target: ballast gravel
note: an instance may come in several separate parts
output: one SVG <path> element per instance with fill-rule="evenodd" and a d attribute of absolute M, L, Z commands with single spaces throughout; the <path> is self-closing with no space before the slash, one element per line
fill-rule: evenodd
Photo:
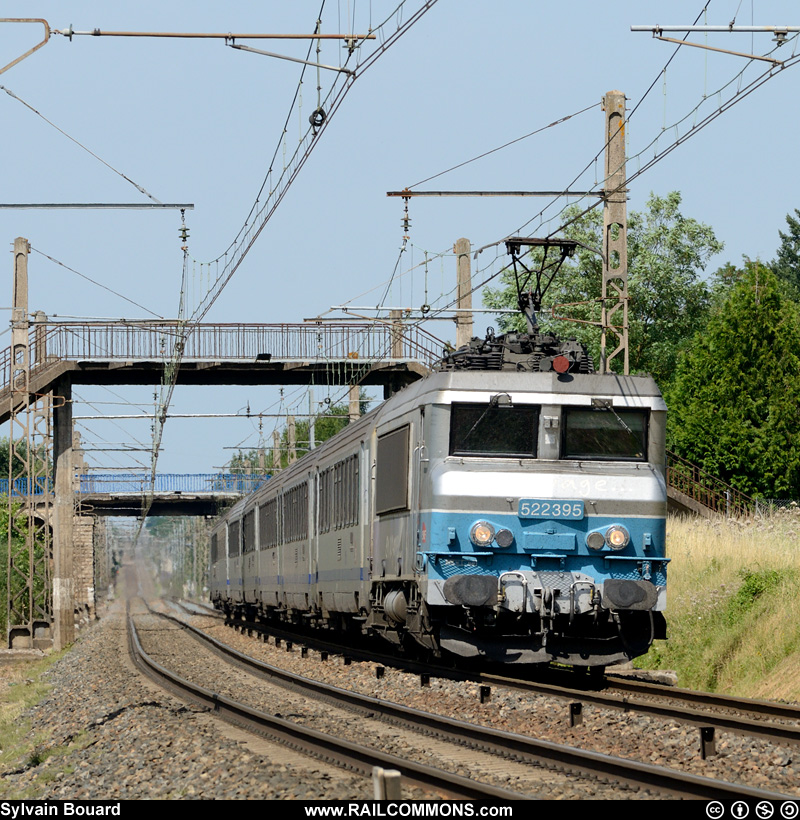
<path fill-rule="evenodd" d="M 704 760 L 701 754 L 700 730 L 697 726 L 629 711 L 584 704 L 582 726 L 569 726 L 569 700 L 518 691 L 499 686 L 492 687 L 491 701 L 484 705 L 479 700 L 479 684 L 432 678 L 428 687 L 422 688 L 418 676 L 389 668 L 377 679 L 374 663 L 352 661 L 348 666 L 337 655 L 322 663 L 318 653 L 310 651 L 304 659 L 296 645 L 291 652 L 271 641 L 266 644 L 223 625 L 219 620 L 196 617 L 188 620 L 211 636 L 247 654 L 283 669 L 371 696 L 393 701 L 422 710 L 537 738 L 748 786 L 797 798 L 800 794 L 800 755 L 795 745 L 774 743 L 721 730 L 716 732 L 716 754 Z M 569 800 L 568 794 L 553 794 Z"/>
<path fill-rule="evenodd" d="M 202 709 L 189 706 L 143 680 L 127 657 L 123 603 L 115 602 L 102 619 L 81 633 L 74 647 L 49 670 L 46 677 L 52 688 L 48 696 L 23 717 L 30 723 L 29 739 L 35 751 L 24 764 L 0 771 L 0 795 L 4 799 L 74 800 L 207 799 L 347 800 L 372 798 L 372 784 L 367 779 L 308 758 L 290 753 L 264 741 L 244 741 L 244 734 L 213 721 Z"/>
<path fill-rule="evenodd" d="M 29 739 L 37 752 L 25 764 L 0 771 L 0 795 L 4 798 L 33 798 L 42 800 L 207 799 L 354 800 L 373 797 L 369 780 L 318 761 L 288 752 L 264 741 L 247 741 L 244 734 L 216 722 L 201 708 L 188 705 L 148 683 L 136 672 L 127 655 L 123 602 L 114 602 L 101 619 L 82 632 L 73 649 L 53 665 L 46 677 L 53 688 L 47 697 L 23 717 L 30 723 Z M 726 733 L 717 733 L 717 755 L 704 761 L 700 756 L 698 728 L 586 704 L 582 727 L 569 728 L 566 701 L 493 687 L 490 703 L 480 704 L 477 684 L 434 679 L 423 689 L 417 676 L 387 668 L 379 680 L 373 663 L 348 663 L 334 655 L 325 662 L 312 650 L 303 658 L 296 645 L 292 652 L 233 631 L 208 617 L 186 618 L 213 636 L 271 664 L 340 686 L 429 711 L 525 734 L 792 795 L 800 795 L 800 758 L 795 747 L 771 744 Z M 566 792 L 552 795 L 570 799 Z"/>

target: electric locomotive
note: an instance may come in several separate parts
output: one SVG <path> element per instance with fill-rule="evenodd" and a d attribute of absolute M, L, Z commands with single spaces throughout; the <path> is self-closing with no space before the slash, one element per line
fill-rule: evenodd
<path fill-rule="evenodd" d="M 446 356 L 437 371 L 408 387 L 273 478 L 218 521 L 212 536 L 211 597 L 218 608 L 254 616 L 379 635 L 395 644 L 423 647 L 431 653 L 518 664 L 561 663 L 594 668 L 624 661 L 646 652 L 654 638 L 665 638 L 666 572 L 665 402 L 651 377 L 596 374 L 584 347 L 574 340 L 561 341 L 532 325 L 527 333 L 490 335 Z"/>

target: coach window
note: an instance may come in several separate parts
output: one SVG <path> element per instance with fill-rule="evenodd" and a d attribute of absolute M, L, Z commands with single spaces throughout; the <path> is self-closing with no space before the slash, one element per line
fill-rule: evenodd
<path fill-rule="evenodd" d="M 246 514 L 243 519 L 243 530 L 244 552 L 245 554 L 256 550 L 255 526 L 255 508 Z"/>
<path fill-rule="evenodd" d="M 228 527 L 228 553 L 229 557 L 239 557 L 241 553 L 240 520 L 237 521 L 231 522 Z"/>
<path fill-rule="evenodd" d="M 331 528 L 333 499 L 332 500 L 333 474 L 332 468 L 328 468 L 324 472 L 320 473 L 319 480 L 319 529 L 322 534 L 330 532 Z"/>
<path fill-rule="evenodd" d="M 486 404 L 454 403 L 451 409 L 450 440 L 449 455 L 462 456 L 535 458 L 537 453 L 540 407 L 536 405 L 512 405 L 506 394 L 502 394 Z"/>
<path fill-rule="evenodd" d="M 616 409 L 610 406 L 589 409 L 565 408 L 563 427 L 563 438 L 562 457 L 568 459 L 593 460 L 628 460 L 645 461 L 647 452 L 648 411 L 644 409 Z"/>
<path fill-rule="evenodd" d="M 277 498 L 272 498 L 259 508 L 259 539 L 261 548 L 270 548 L 278 546 L 278 507 Z"/>
<path fill-rule="evenodd" d="M 283 495 L 283 512 L 284 542 L 289 542 L 303 540 L 308 537 L 308 484 L 305 482 L 294 487 Z"/>
<path fill-rule="evenodd" d="M 382 514 L 394 511 L 409 509 L 408 496 L 409 446 L 409 426 L 407 425 L 379 437 L 377 447 L 376 488 L 376 513 Z"/>

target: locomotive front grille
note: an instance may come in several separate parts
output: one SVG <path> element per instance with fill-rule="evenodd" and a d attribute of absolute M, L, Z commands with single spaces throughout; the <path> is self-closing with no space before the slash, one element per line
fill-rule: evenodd
<path fill-rule="evenodd" d="M 495 573 L 479 564 L 461 560 L 437 557 L 436 567 L 439 572 L 444 578 L 449 578 L 455 575 L 495 575 Z"/>

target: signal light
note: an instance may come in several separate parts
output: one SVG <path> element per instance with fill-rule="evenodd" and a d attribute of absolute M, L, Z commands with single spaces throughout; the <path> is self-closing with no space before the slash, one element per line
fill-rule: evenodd
<path fill-rule="evenodd" d="M 568 372 L 571 363 L 567 357 L 563 355 L 558 355 L 553 359 L 552 364 L 553 369 L 558 373 L 561 374 Z"/>

